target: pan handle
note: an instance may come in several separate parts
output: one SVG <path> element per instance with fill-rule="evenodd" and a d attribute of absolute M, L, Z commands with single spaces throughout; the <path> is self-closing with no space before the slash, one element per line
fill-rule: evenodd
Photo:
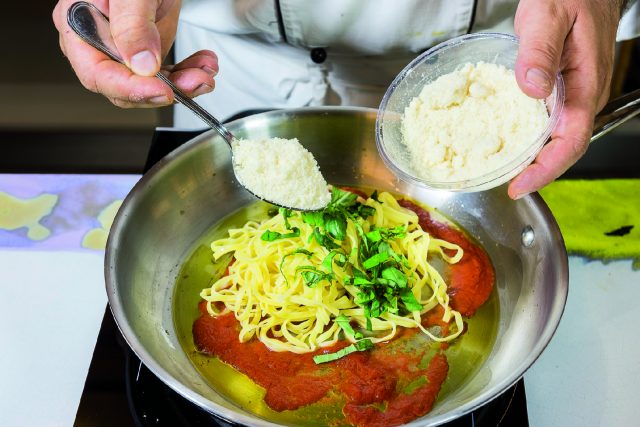
<path fill-rule="evenodd" d="M 593 133 L 590 142 L 594 141 L 640 113 L 640 88 L 627 94 L 617 98 L 607 103 L 603 109 L 595 116 Z"/>

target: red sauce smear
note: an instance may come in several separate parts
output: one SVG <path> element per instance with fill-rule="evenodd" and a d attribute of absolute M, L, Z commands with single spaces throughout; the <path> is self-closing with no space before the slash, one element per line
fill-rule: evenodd
<path fill-rule="evenodd" d="M 418 388 L 410 394 L 399 393 L 395 398 L 389 401 L 384 412 L 372 406 L 360 406 L 350 403 L 345 406 L 343 410 L 348 420 L 356 420 L 358 425 L 374 427 L 382 427 L 401 424 L 411 421 L 429 412 L 433 406 L 438 393 L 448 373 L 448 365 L 445 355 L 437 354 L 431 359 L 425 373 L 426 383 Z"/>
<path fill-rule="evenodd" d="M 286 352 L 273 352 L 257 339 L 244 343 L 238 341 L 240 326 L 232 313 L 217 317 L 209 316 L 204 300 L 200 305 L 201 316 L 193 324 L 194 341 L 198 350 L 218 358 L 246 375 L 266 390 L 265 403 L 275 411 L 293 410 L 323 400 L 330 402 L 341 393 L 346 401 L 343 411 L 347 421 L 355 426 L 394 426 L 408 422 L 428 413 L 432 408 L 449 369 L 446 357 L 441 351 L 449 345 L 445 344 L 430 359 L 425 369 L 423 360 L 429 350 L 415 351 L 403 351 L 393 345 L 418 333 L 416 329 L 401 329 L 391 343 L 377 345 L 370 351 L 353 353 L 334 362 L 318 365 L 313 362 L 313 355 L 334 352 L 348 345 L 345 341 L 313 353 L 297 354 Z M 466 316 L 471 316 L 488 298 L 493 286 L 494 272 L 488 257 L 480 247 L 473 243 L 461 232 L 445 224 L 434 221 L 426 210 L 407 200 L 400 200 L 399 204 L 417 213 L 423 229 L 435 237 L 457 244 L 463 248 L 464 256 L 460 262 L 451 266 L 449 285 L 452 307 Z M 422 323 L 425 327 L 435 326 L 448 327 L 442 321 L 443 308 L 437 307 L 423 316 Z M 419 385 L 411 390 L 401 387 L 417 380 Z"/>
<path fill-rule="evenodd" d="M 333 363 L 317 365 L 313 362 L 313 355 L 334 352 L 349 344 L 342 342 L 334 346 L 311 353 L 303 354 L 270 351 L 264 344 L 255 339 L 241 344 L 238 339 L 239 324 L 232 313 L 217 317 L 210 316 L 206 310 L 204 301 L 200 306 L 201 316 L 194 322 L 193 335 L 198 350 L 217 357 L 246 375 L 266 390 L 265 403 L 275 411 L 292 410 L 326 399 L 331 399 L 331 391 L 342 393 L 346 398 L 346 404 L 343 409 L 347 422 L 357 426 L 390 426 L 402 424 L 425 414 L 431 409 L 448 371 L 445 355 L 438 353 L 432 357 L 426 369 L 416 368 L 426 352 L 387 352 L 384 345 L 377 345 L 372 351 L 353 353 Z M 407 395 L 397 387 L 400 382 L 407 383 L 423 375 L 427 381 Z M 394 340 L 408 338 L 418 332 L 414 329 L 403 329 Z M 382 404 L 387 407 L 384 411 L 371 404 Z"/>
<path fill-rule="evenodd" d="M 450 297 L 451 307 L 466 317 L 471 317 L 476 311 L 489 297 L 493 288 L 495 277 L 494 269 L 485 251 L 473 242 L 461 231 L 452 228 L 447 224 L 433 220 L 428 211 L 408 200 L 398 200 L 400 205 L 415 212 L 419 218 L 419 223 L 423 230 L 435 237 L 458 245 L 463 249 L 464 255 L 459 262 L 450 266 L 449 277 L 445 279 L 448 284 L 448 293 Z"/>

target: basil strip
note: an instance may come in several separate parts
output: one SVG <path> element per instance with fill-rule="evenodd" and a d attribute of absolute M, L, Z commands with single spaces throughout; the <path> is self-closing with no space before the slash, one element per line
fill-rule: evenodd
<path fill-rule="evenodd" d="M 364 218 L 368 218 L 368 217 L 373 215 L 376 211 L 377 210 L 373 207 L 367 205 L 363 205 L 361 204 L 358 208 L 357 214 L 362 217 Z"/>
<path fill-rule="evenodd" d="M 302 220 L 306 223 L 314 227 L 318 226 L 319 227 L 324 227 L 325 222 L 324 219 L 324 215 L 323 211 L 314 211 L 310 212 L 302 212 Z"/>
<path fill-rule="evenodd" d="M 356 339 L 360 339 L 363 337 L 361 333 L 354 330 L 350 323 L 350 319 L 342 314 L 335 318 L 335 321 L 347 335 L 354 337 Z"/>
<path fill-rule="evenodd" d="M 376 229 L 369 232 L 365 235 L 367 239 L 368 239 L 372 242 L 377 242 L 382 240 L 382 234 L 380 230 Z"/>
<path fill-rule="evenodd" d="M 312 266 L 308 265 L 309 266 L 301 266 L 296 268 L 296 272 L 300 271 L 303 279 L 304 284 L 312 288 L 316 286 L 320 281 L 325 280 L 329 282 L 334 279 L 334 275 L 331 273 L 326 273 Z"/>
<path fill-rule="evenodd" d="M 284 222 L 286 229 L 290 230 L 292 229 L 288 220 L 289 217 L 293 216 L 293 214 L 292 210 L 282 207 L 279 208 L 279 213 L 283 216 Z"/>
<path fill-rule="evenodd" d="M 389 259 L 389 254 L 386 252 L 382 252 L 384 253 L 379 253 L 372 256 L 364 261 L 362 265 L 366 269 L 370 269 L 377 266 L 382 263 L 383 263 Z"/>
<path fill-rule="evenodd" d="M 346 356 L 352 353 L 362 351 L 368 350 L 374 347 L 373 342 L 369 339 L 363 339 L 340 350 L 334 353 L 320 354 L 313 357 L 314 362 L 317 364 L 325 363 L 337 360 Z"/>
<path fill-rule="evenodd" d="M 398 287 L 403 288 L 407 287 L 407 283 L 408 284 L 406 275 L 396 268 L 394 267 L 388 267 L 383 269 L 381 273 L 382 278 L 386 279 L 391 282 L 395 283 Z"/>
<path fill-rule="evenodd" d="M 296 227 L 291 228 L 292 233 L 281 233 L 274 231 L 270 230 L 266 230 L 261 236 L 261 240 L 266 241 L 273 241 L 286 238 L 300 237 L 300 230 Z"/>
<path fill-rule="evenodd" d="M 332 250 L 324 259 L 322 262 L 322 266 L 326 268 L 329 272 L 333 273 L 333 262 L 335 262 L 338 266 L 343 267 L 346 265 L 347 258 L 345 254 L 336 250 Z"/>
<path fill-rule="evenodd" d="M 330 236 L 328 236 L 321 231 L 319 227 L 314 228 L 313 237 L 318 244 L 330 250 L 339 248 L 339 245 L 336 244 Z"/>
<path fill-rule="evenodd" d="M 406 308 L 408 310 L 412 312 L 422 310 L 422 305 L 418 302 L 413 294 L 409 288 L 404 288 L 400 294 L 400 297 Z"/>
<path fill-rule="evenodd" d="M 288 286 L 289 284 L 287 279 L 282 270 L 282 268 L 284 261 L 287 257 L 292 256 L 298 254 L 303 254 L 307 256 L 307 258 L 311 257 L 314 253 L 303 248 L 299 248 L 295 250 L 284 255 L 281 259 L 279 266 L 279 270 L 287 285 Z"/>
<path fill-rule="evenodd" d="M 335 186 L 332 189 L 332 199 L 327 208 L 327 209 L 338 208 L 345 208 L 353 206 L 356 202 L 357 198 L 357 194 L 342 190 Z"/>
<path fill-rule="evenodd" d="M 281 259 L 279 266 L 282 275 L 282 266 L 284 262 L 285 259 L 290 256 L 298 254 L 303 254 L 307 256 L 307 258 L 308 258 L 314 255 L 314 253 L 303 248 L 299 248 L 295 250 L 284 255 Z"/>
<path fill-rule="evenodd" d="M 329 235 L 337 240 L 343 241 L 346 236 L 347 222 L 346 218 L 343 213 L 343 215 L 330 215 L 328 219 L 326 219 L 325 225 L 325 229 Z"/>

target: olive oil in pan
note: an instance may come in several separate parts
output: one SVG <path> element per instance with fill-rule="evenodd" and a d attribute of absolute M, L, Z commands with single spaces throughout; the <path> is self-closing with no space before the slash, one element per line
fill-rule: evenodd
<path fill-rule="evenodd" d="M 173 299 L 174 321 L 179 340 L 194 367 L 217 392 L 243 409 L 269 421 L 300 426 L 345 425 L 342 413 L 344 398 L 338 394 L 332 393 L 318 402 L 293 411 L 278 412 L 269 408 L 264 401 L 265 390 L 239 371 L 215 358 L 196 351 L 192 333 L 193 322 L 200 316 L 198 305 L 201 300 L 199 293 L 223 274 L 231 257 L 224 257 L 214 263 L 209 244 L 214 240 L 225 236 L 229 228 L 240 227 L 249 220 L 259 221 L 268 217 L 272 206 L 263 202 L 257 202 L 240 210 L 215 225 L 196 245 L 184 264 L 177 280 Z M 449 366 L 449 372 L 438 396 L 438 401 L 442 401 L 461 387 L 476 374 L 491 351 L 496 337 L 499 312 L 498 296 L 494 286 L 492 294 L 472 318 L 465 318 L 468 330 L 445 350 Z M 415 334 L 407 346 L 436 347 L 422 334 Z M 426 353 L 432 356 L 433 350 Z"/>

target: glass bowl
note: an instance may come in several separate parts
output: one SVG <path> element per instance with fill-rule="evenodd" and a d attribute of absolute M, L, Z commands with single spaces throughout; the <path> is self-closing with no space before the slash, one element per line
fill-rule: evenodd
<path fill-rule="evenodd" d="M 514 35 L 498 33 L 477 33 L 453 38 L 430 49 L 419 56 L 406 66 L 394 80 L 386 92 L 379 108 L 376 123 L 376 139 L 378 151 L 386 165 L 401 179 L 424 187 L 445 190 L 470 192 L 484 190 L 498 186 L 513 178 L 532 162 L 549 138 L 553 129 L 556 125 L 564 103 L 564 86 L 561 74 L 557 74 L 552 94 L 544 101 L 550 117 L 542 134 L 535 136 L 522 152 L 507 163 L 495 169 L 465 180 L 445 181 L 429 181 L 420 176 L 411 164 L 409 151 L 402 141 L 402 120 L 405 110 L 413 99 L 419 95 L 423 87 L 441 76 L 455 71 L 468 63 L 487 62 L 501 65 L 514 71 L 518 48 L 518 40 Z"/>

